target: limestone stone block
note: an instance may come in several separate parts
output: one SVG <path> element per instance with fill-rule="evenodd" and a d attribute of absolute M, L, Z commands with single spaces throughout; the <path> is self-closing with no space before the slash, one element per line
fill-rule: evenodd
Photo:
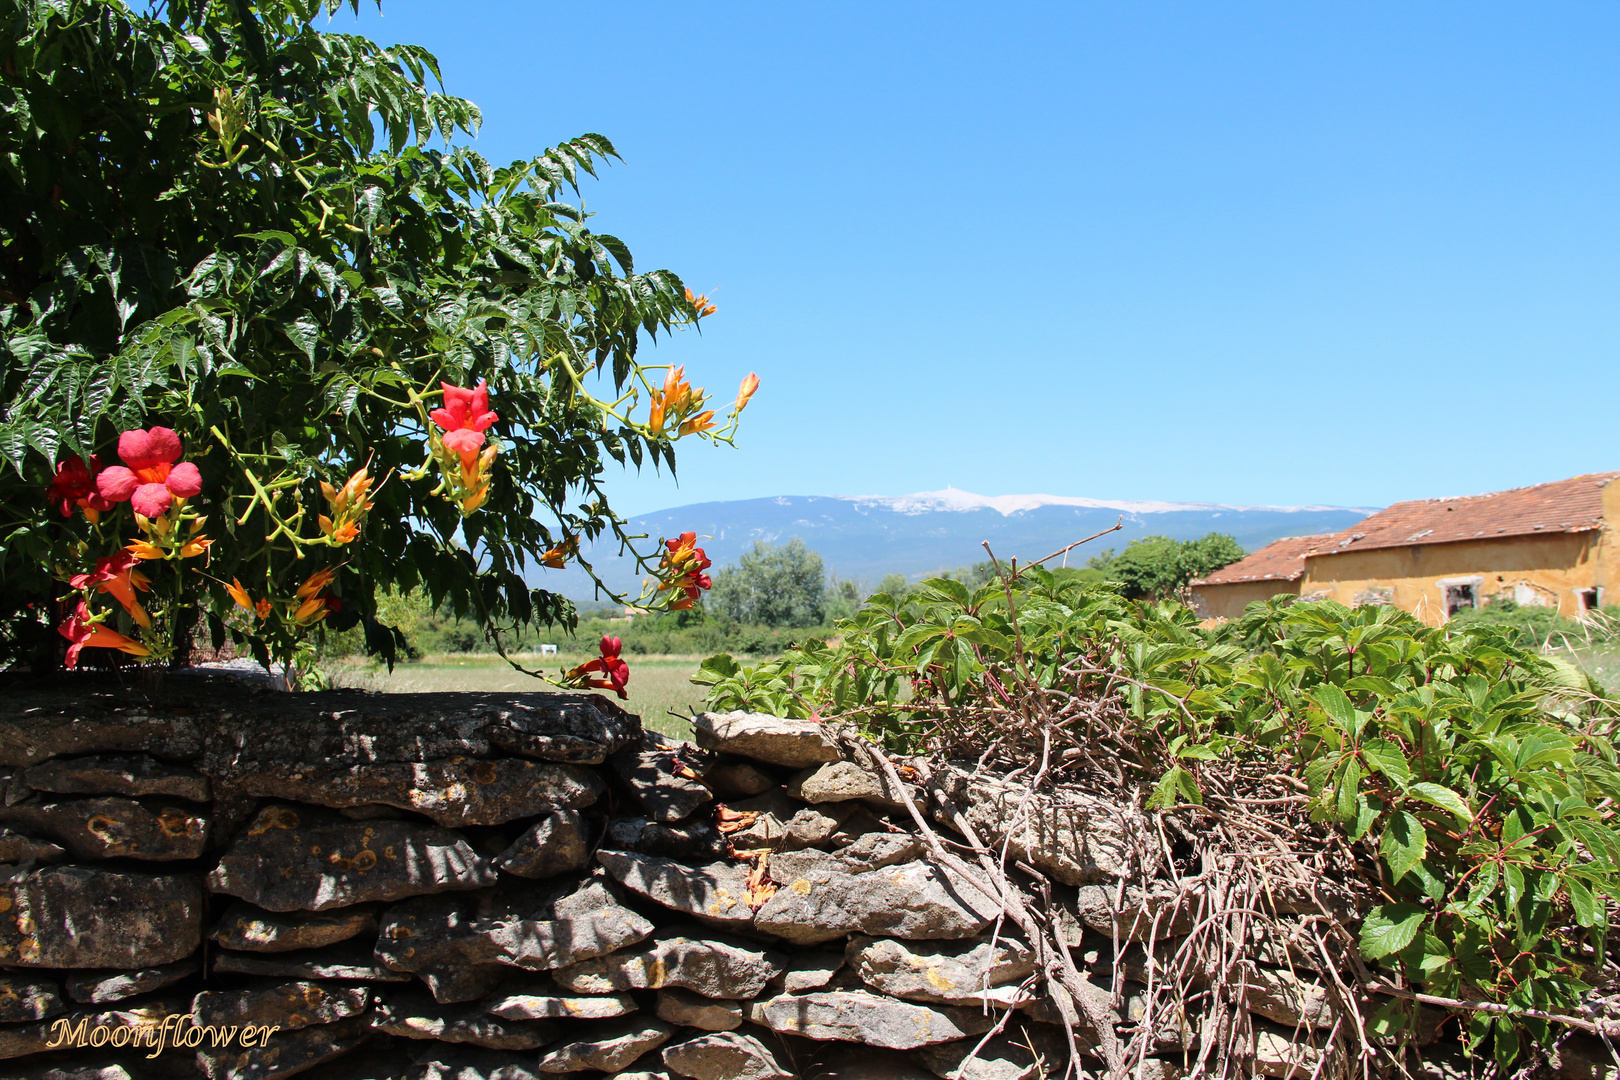
<path fill-rule="evenodd" d="M 679 745 L 675 748 L 644 749 L 624 751 L 609 759 L 609 765 L 620 782 L 649 818 L 667 824 L 681 821 L 713 800 L 713 791 L 699 779 L 701 770 L 707 767 L 706 755 L 688 746 Z"/>
<path fill-rule="evenodd" d="M 393 971 L 377 960 L 367 942 L 345 942 L 328 948 L 271 954 L 219 951 L 213 955 L 212 971 L 217 974 L 241 974 L 304 980 L 358 980 L 392 982 L 409 981 L 411 975 Z"/>
<path fill-rule="evenodd" d="M 547 1021 L 503 1018 L 489 1013 L 480 1005 L 439 1004 L 424 992 L 412 991 L 389 996 L 378 1005 L 373 1022 L 378 1030 L 405 1038 L 467 1044 L 502 1050 L 533 1050 L 553 1041 L 563 1032 L 557 1025 Z"/>
<path fill-rule="evenodd" d="M 676 1028 L 659 1021 L 633 1016 L 613 1020 L 583 1023 L 570 1030 L 569 1040 L 541 1054 L 538 1065 L 540 1072 L 550 1074 L 589 1071 L 615 1072 L 629 1065 L 643 1054 L 660 1046 L 675 1034 Z"/>
<path fill-rule="evenodd" d="M 46 1019 L 66 1012 L 58 986 L 53 982 L 40 979 L 36 975 L 0 972 L 0 1023 L 16 1023 Z"/>
<path fill-rule="evenodd" d="M 504 872 L 529 879 L 539 879 L 579 870 L 586 865 L 588 855 L 584 819 L 576 809 L 561 809 L 549 813 L 531 826 L 494 859 L 495 866 Z"/>
<path fill-rule="evenodd" d="M 671 859 L 625 852 L 599 851 L 596 859 L 607 872 L 631 890 L 673 910 L 711 920 L 718 925 L 749 926 L 755 913 L 748 903 L 748 865 L 727 860 L 694 867 Z"/>
<path fill-rule="evenodd" d="M 200 971 L 200 962 L 195 956 L 169 964 L 130 971 L 93 971 L 75 972 L 65 980 L 64 989 L 73 1001 L 85 1004 L 108 1004 L 169 987 Z"/>
<path fill-rule="evenodd" d="M 579 765 L 511 758 L 491 760 L 454 759 L 445 761 L 368 764 L 347 766 L 311 765 L 297 761 L 263 762 L 229 782 L 232 792 L 252 796 L 270 796 L 335 808 L 384 805 L 423 814 L 442 826 L 496 825 L 560 808 L 577 808 L 592 805 L 606 787 L 596 773 Z"/>
<path fill-rule="evenodd" d="M 233 1025 L 277 1026 L 289 1031 L 313 1025 L 326 1024 L 364 1013 L 371 1003 L 371 989 L 364 986 L 332 986 L 310 981 L 289 981 L 264 984 L 240 990 L 200 992 L 193 1000 L 192 1009 L 198 1025 L 228 1026 Z"/>
<path fill-rule="evenodd" d="M 189 860 L 201 856 L 206 843 L 208 819 L 194 808 L 173 806 L 150 806 L 125 797 L 99 798 L 39 803 L 31 802 L 0 808 L 0 821 L 19 824 L 34 833 L 53 839 L 75 855 L 85 858 L 121 857 L 155 861 Z"/>
<path fill-rule="evenodd" d="M 929 862 L 920 860 L 861 873 L 818 872 L 788 881 L 777 878 L 782 887 L 756 912 L 755 928 L 799 945 L 814 945 L 854 932 L 916 940 L 968 938 L 979 934 L 1000 911 L 1000 905 L 967 881 Z"/>
<path fill-rule="evenodd" d="M 597 994 L 678 986 L 711 998 L 747 998 L 756 995 L 768 981 L 787 967 L 786 957 L 751 942 L 693 928 L 669 928 L 637 947 L 557 970 L 552 974 L 559 984 L 576 992 Z"/>
<path fill-rule="evenodd" d="M 923 1005 L 861 991 L 821 991 L 798 995 L 782 995 L 748 1005 L 747 1018 L 772 1030 L 801 1035 L 812 1039 L 843 1041 L 904 1051 L 986 1033 L 995 1024 L 995 1017 L 976 1009 Z"/>
<path fill-rule="evenodd" d="M 1018 986 L 1037 970 L 1031 949 L 1004 936 L 993 943 L 986 937 L 962 944 L 917 943 L 858 935 L 851 939 L 847 952 L 850 968 L 873 990 L 894 997 L 930 1003 L 975 1006 L 986 1003 L 994 1007 L 1016 1007 L 1031 999 L 1029 994 Z"/>
<path fill-rule="evenodd" d="M 366 904 L 320 912 L 270 912 L 241 901 L 228 907 L 208 936 L 225 949 L 258 952 L 280 952 L 320 948 L 358 937 L 374 937 L 377 932 L 377 907 Z"/>
<path fill-rule="evenodd" d="M 740 711 L 723 713 L 702 712 L 694 718 L 693 727 L 698 746 L 765 763 L 795 768 L 803 768 L 842 759 L 838 747 L 823 725 L 819 721 L 785 719 Z"/>
<path fill-rule="evenodd" d="M 747 762 L 715 762 L 703 774 L 703 779 L 719 797 L 729 799 L 746 798 L 762 794 L 778 785 L 774 777 Z"/>
<path fill-rule="evenodd" d="M 208 779 L 189 768 L 162 762 L 148 754 L 129 755 L 94 755 L 70 758 L 55 758 L 25 770 L 24 778 L 27 785 L 38 791 L 65 794 L 144 796 L 169 796 L 195 802 L 207 802 L 211 796 Z"/>
<path fill-rule="evenodd" d="M 307 808 L 275 804 L 264 808 L 235 839 L 207 880 L 212 891 L 233 895 L 270 911 L 320 911 L 360 903 L 493 885 L 498 874 L 459 834 L 441 828 L 400 821 L 352 822 Z"/>
<path fill-rule="evenodd" d="M 39 870 L 0 885 L 0 963 L 18 967 L 139 969 L 171 963 L 189 956 L 200 945 L 203 896 L 200 877 L 191 874 L 155 875 L 111 871 L 79 866 L 56 866 Z"/>
<path fill-rule="evenodd" d="M 761 1041 L 748 1035 L 728 1031 L 689 1039 L 663 1050 L 663 1060 L 672 1071 L 691 1080 L 795 1080 L 796 1074 L 785 1068 Z"/>
<path fill-rule="evenodd" d="M 268 1080 L 272 1077 L 290 1076 L 354 1050 L 374 1035 L 367 1017 L 352 1017 L 335 1023 L 308 1026 L 296 1030 L 275 1032 L 267 1038 L 268 1046 L 198 1050 L 196 1057 L 199 1069 L 210 1080 Z"/>
<path fill-rule="evenodd" d="M 655 1013 L 659 1018 L 679 1026 L 696 1028 L 707 1031 L 730 1031 L 740 1026 L 744 1020 L 740 1001 L 708 998 L 677 987 L 666 987 L 658 991 Z"/>

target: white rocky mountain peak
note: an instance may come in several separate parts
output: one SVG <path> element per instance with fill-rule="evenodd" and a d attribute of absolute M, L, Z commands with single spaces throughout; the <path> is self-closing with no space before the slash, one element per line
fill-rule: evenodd
<path fill-rule="evenodd" d="M 1117 510 L 1123 513 L 1140 514 L 1179 512 L 1259 511 L 1282 512 L 1323 511 L 1342 508 L 1322 506 L 1252 506 L 1211 503 L 1180 503 L 1146 500 L 1113 500 L 1043 494 L 982 495 L 947 487 L 942 490 L 895 496 L 863 495 L 835 496 L 863 507 L 883 508 L 896 513 L 914 515 L 935 512 L 965 512 L 989 509 L 1007 516 L 1048 506 L 1061 506 Z"/>

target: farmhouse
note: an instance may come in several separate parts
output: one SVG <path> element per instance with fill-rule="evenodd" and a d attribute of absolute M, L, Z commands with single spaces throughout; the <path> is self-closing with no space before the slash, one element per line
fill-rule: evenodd
<path fill-rule="evenodd" d="M 1562 615 L 1578 618 L 1605 601 L 1606 590 L 1620 586 L 1620 484 L 1611 484 L 1620 472 L 1606 472 L 1484 495 L 1400 502 L 1337 534 L 1284 538 L 1190 585 L 1195 609 L 1208 618 L 1234 618 L 1249 604 L 1283 592 L 1311 599 L 1331 598 L 1347 605 L 1390 603 L 1409 610 L 1431 625 L 1441 624 L 1458 611 L 1506 595 L 1522 605 L 1553 607 Z"/>

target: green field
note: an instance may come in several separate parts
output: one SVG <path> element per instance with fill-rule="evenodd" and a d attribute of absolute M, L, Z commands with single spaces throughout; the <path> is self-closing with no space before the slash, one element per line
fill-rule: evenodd
<path fill-rule="evenodd" d="M 341 667 L 337 673 L 336 685 L 399 693 L 463 690 L 486 691 L 557 691 L 556 687 L 513 669 L 497 656 L 474 654 L 442 654 L 429 656 L 420 661 L 396 665 L 392 674 L 384 667 L 367 664 Z M 690 724 L 671 715 L 672 711 L 685 715 L 701 707 L 705 688 L 689 683 L 703 658 L 698 656 L 627 656 L 631 671 L 625 708 L 640 715 L 646 727 L 676 738 L 691 739 Z M 526 667 L 552 675 L 591 658 L 583 653 L 543 657 L 528 654 L 519 659 Z"/>

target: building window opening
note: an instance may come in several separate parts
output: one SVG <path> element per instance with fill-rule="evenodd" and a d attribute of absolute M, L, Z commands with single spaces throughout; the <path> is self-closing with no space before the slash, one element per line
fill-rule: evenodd
<path fill-rule="evenodd" d="M 1445 609 L 1448 618 L 1456 615 L 1459 611 L 1475 608 L 1477 604 L 1476 586 L 1469 584 L 1447 585 L 1444 590 Z"/>
<path fill-rule="evenodd" d="M 1597 611 L 1600 607 L 1601 597 L 1600 590 L 1596 588 L 1577 590 L 1577 596 L 1581 613 L 1585 614 Z"/>

